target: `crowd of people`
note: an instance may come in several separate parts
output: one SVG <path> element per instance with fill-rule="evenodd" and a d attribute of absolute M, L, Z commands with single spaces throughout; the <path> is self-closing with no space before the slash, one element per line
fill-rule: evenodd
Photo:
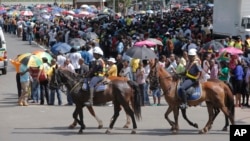
<path fill-rule="evenodd" d="M 83 18 L 75 17 L 72 19 L 66 19 L 64 15 L 56 16 L 45 22 L 36 20 L 31 17 L 18 17 L 2 16 L 2 25 L 6 33 L 13 34 L 23 38 L 24 41 L 29 41 L 30 44 L 35 43 L 46 47 L 48 52 L 57 42 L 69 43 L 71 39 L 77 38 L 81 38 L 85 40 L 86 44 L 77 48 L 73 47 L 68 53 L 64 53 L 52 54 L 55 60 L 49 65 L 45 65 L 49 77 L 50 71 L 49 67 L 53 67 L 55 64 L 76 73 L 84 75 L 92 69 L 91 64 L 93 59 L 102 60 L 98 64 L 103 67 L 100 71 L 106 73 L 102 75 L 113 76 L 122 76 L 135 81 L 139 84 L 142 94 L 142 105 L 160 105 L 162 92 L 160 87 L 150 87 L 148 82 L 149 80 L 148 76 L 150 71 L 149 60 L 144 60 L 128 57 L 125 51 L 134 46 L 136 42 L 145 40 L 152 38 L 159 40 L 163 44 L 149 47 L 158 55 L 157 59 L 160 65 L 173 75 L 178 74 L 182 74 L 186 71 L 189 60 L 190 52 L 190 50 L 196 49 L 195 56 L 199 58 L 199 62 L 201 67 L 201 76 L 198 78 L 205 82 L 208 78 L 219 79 L 230 85 L 234 91 L 235 95 L 235 102 L 236 106 L 249 106 L 249 102 L 250 84 L 249 80 L 250 74 L 250 61 L 242 55 L 234 55 L 226 54 L 227 59 L 220 61 L 216 50 L 210 49 L 204 50 L 202 46 L 213 39 L 212 32 L 213 31 L 212 18 L 213 10 L 211 9 L 186 11 L 173 10 L 168 13 L 164 13 L 163 17 L 159 14 L 134 14 L 125 16 L 121 16 L 109 14 L 102 14 L 106 16 L 88 17 Z M 60 89 L 49 90 L 48 85 L 48 81 L 35 83 L 34 79 L 31 84 L 31 94 L 33 102 L 37 103 L 44 104 L 44 95 L 48 105 L 54 105 L 54 97 L 56 91 L 58 98 L 58 105 L 62 104 Z M 242 50 L 247 54 L 248 49 L 250 49 L 250 39 L 248 38 L 244 41 L 240 38 L 234 39 L 229 37 L 219 41 L 226 47 L 233 46 Z M 37 78 L 42 67 L 34 73 L 34 77 L 31 69 L 25 71 L 30 72 L 32 78 Z M 97 38 L 87 36 L 88 32 L 96 33 Z M 68 94 L 67 99 L 68 105 L 74 105 Z M 153 94 L 153 101 L 149 101 L 149 94 Z M 44 64 L 48 64 L 45 58 Z M 21 92 L 19 87 L 19 97 Z M 27 77 L 26 82 L 30 79 Z M 22 71 L 22 66 L 19 70 Z M 97 79 L 92 81 L 99 81 Z"/>

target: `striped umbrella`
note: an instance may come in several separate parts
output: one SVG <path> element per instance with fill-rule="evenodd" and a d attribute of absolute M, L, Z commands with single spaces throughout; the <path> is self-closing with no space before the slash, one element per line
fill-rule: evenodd
<path fill-rule="evenodd" d="M 40 51 L 35 51 L 32 53 L 41 59 L 45 57 L 46 59 L 47 57 L 48 62 L 51 63 L 51 61 L 53 58 L 48 52 L 42 51 L 38 50 Z"/>
<path fill-rule="evenodd" d="M 22 54 L 21 54 L 17 56 L 17 60 L 20 61 L 24 58 L 33 54 L 29 53 L 24 53 Z"/>
<path fill-rule="evenodd" d="M 20 63 L 26 65 L 28 67 L 40 67 L 38 66 L 42 65 L 43 61 L 42 63 L 42 59 L 35 55 L 31 55 L 24 57 L 21 61 L 20 59 Z"/>

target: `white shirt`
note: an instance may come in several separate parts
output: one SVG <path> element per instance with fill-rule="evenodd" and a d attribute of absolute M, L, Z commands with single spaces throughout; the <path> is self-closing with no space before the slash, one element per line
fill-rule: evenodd
<path fill-rule="evenodd" d="M 73 65 L 71 63 L 67 64 L 69 65 L 62 67 L 68 70 L 73 73 L 75 73 L 75 69 Z"/>
<path fill-rule="evenodd" d="M 78 52 L 73 52 L 75 53 L 70 53 L 69 52 L 68 57 L 70 60 L 75 69 L 80 69 L 79 60 L 81 58 L 81 54 Z"/>
<path fill-rule="evenodd" d="M 63 66 L 66 59 L 67 58 L 62 55 L 58 55 L 57 58 L 57 63 L 59 66 L 59 67 Z"/>

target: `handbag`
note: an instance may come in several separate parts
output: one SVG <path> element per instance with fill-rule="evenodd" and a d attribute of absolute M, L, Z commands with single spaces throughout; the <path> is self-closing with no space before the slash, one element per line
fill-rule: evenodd
<path fill-rule="evenodd" d="M 40 73 L 39 78 L 38 76 L 39 82 L 47 80 L 47 76 L 44 70 L 44 68 L 43 68 Z"/>

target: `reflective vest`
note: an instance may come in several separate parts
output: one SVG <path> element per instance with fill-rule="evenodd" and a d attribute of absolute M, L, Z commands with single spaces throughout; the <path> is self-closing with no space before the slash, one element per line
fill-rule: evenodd
<path fill-rule="evenodd" d="M 193 65 L 197 63 L 198 63 L 198 61 L 194 61 L 189 67 L 186 72 L 186 76 L 189 78 L 196 80 L 200 77 L 196 74 L 195 75 L 191 74 L 190 75 L 189 69 L 190 71 L 190 67 L 191 69 Z"/>

